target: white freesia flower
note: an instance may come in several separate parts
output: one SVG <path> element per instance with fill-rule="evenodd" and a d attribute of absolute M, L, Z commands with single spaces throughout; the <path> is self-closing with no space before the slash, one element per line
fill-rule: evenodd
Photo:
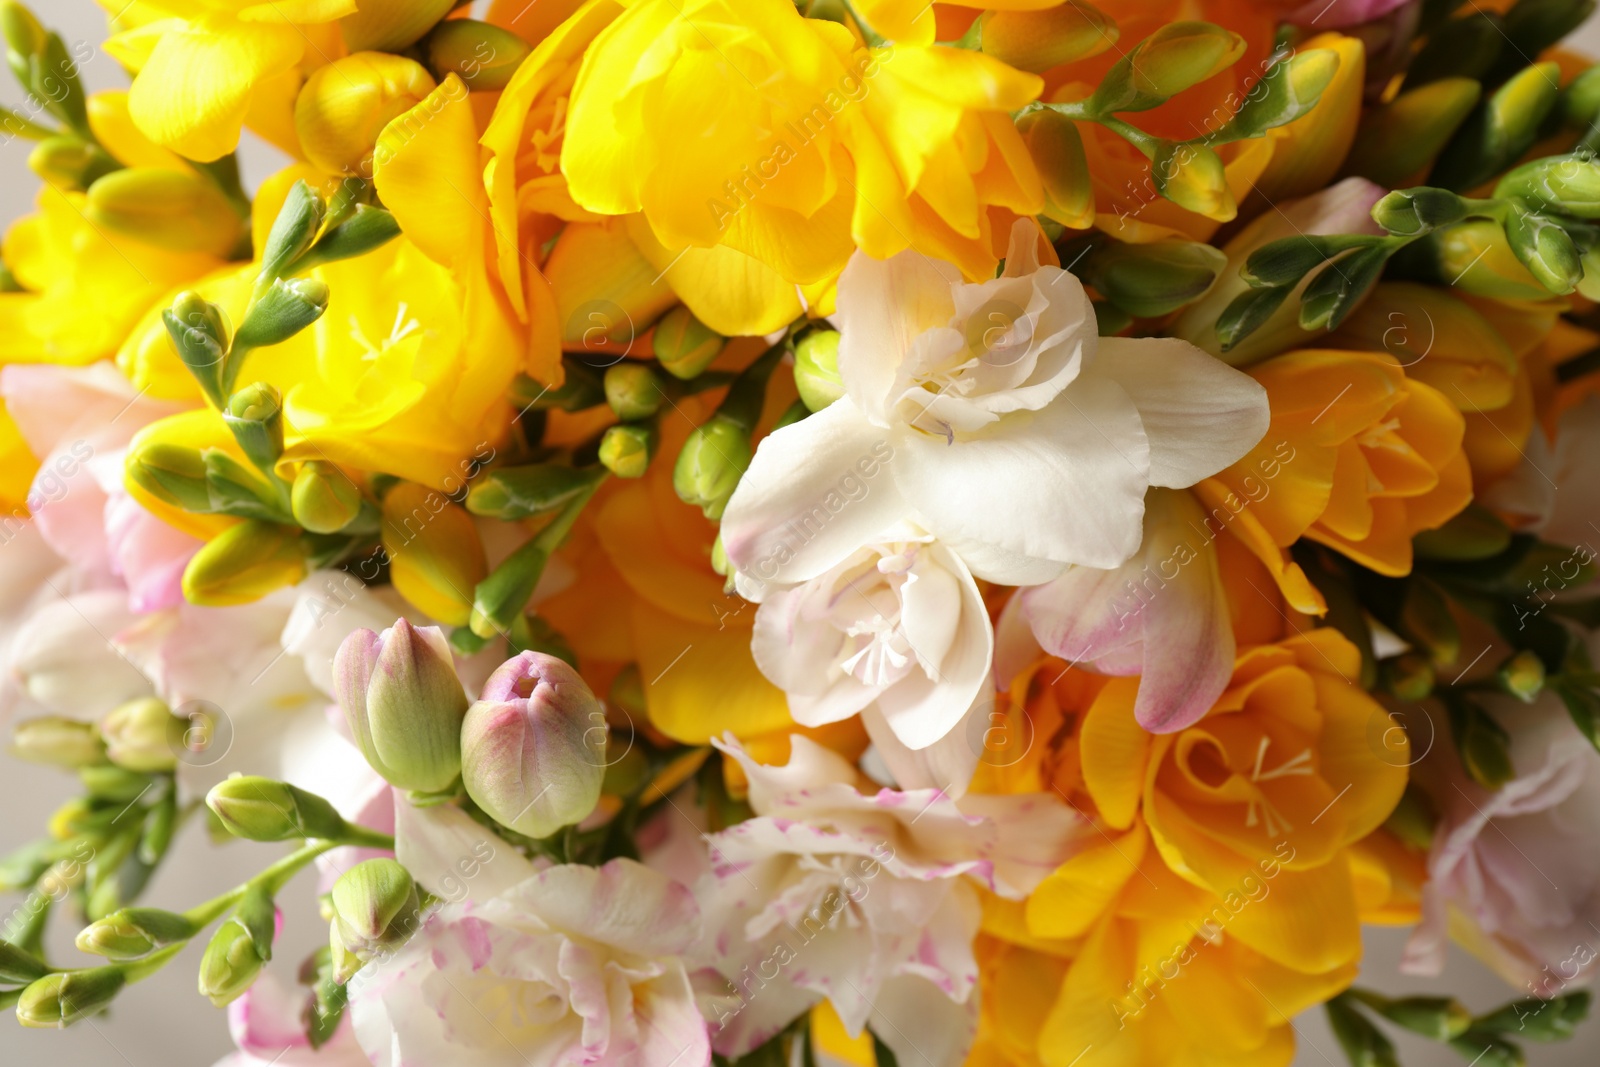
<path fill-rule="evenodd" d="M 830 1001 L 851 1034 L 869 1024 L 902 1063 L 941 1066 L 962 1063 L 975 1028 L 977 967 L 971 944 L 979 926 L 978 883 L 1010 899 L 1021 899 L 1073 852 L 1082 834 L 1093 834 L 1087 823 L 1050 795 L 969 796 L 958 803 L 941 790 L 858 792 L 856 769 L 832 751 L 796 734 L 786 767 L 758 765 L 731 739 L 717 745 L 739 762 L 749 779 L 749 801 L 757 816 L 710 837 L 712 869 L 696 890 L 708 923 L 704 952 L 725 983 L 708 1001 L 715 1048 L 730 1057 L 746 1054 L 822 999 Z"/>
<path fill-rule="evenodd" d="M 816 578 L 793 587 L 750 589 L 751 598 L 763 601 L 753 623 L 752 650 L 756 663 L 769 680 L 786 692 L 791 715 L 802 725 L 817 727 L 860 713 L 901 786 L 941 785 L 958 793 L 970 777 L 978 754 L 956 736 L 950 754 L 925 771 L 910 753 L 925 750 L 948 737 L 989 684 L 993 637 L 989 616 L 975 581 L 959 557 L 924 532 L 902 525 L 879 542 L 861 548 Z"/>
<path fill-rule="evenodd" d="M 882 262 L 857 252 L 840 277 L 836 324 L 842 333 L 838 364 L 846 394 L 827 408 L 764 439 L 724 514 L 721 536 L 730 561 L 753 582 L 799 583 L 824 573 L 897 522 L 910 518 L 961 555 L 975 576 L 1016 586 L 1049 580 L 1069 564 L 1116 568 L 1138 548 L 1144 496 L 1149 486 L 1186 487 L 1240 458 L 1266 432 L 1268 409 L 1265 392 L 1256 382 L 1181 340 L 1097 338 L 1095 317 L 1081 285 L 1070 273 L 1039 261 L 1040 232 L 1032 220 L 1014 226 L 1003 276 L 984 283 L 965 283 L 955 268 L 911 251 Z"/>
<path fill-rule="evenodd" d="M 397 809 L 397 855 L 422 885 L 445 900 L 400 948 L 367 964 L 350 982 L 350 1012 L 357 1038 L 375 1067 L 446 1064 L 456 1067 L 562 1067 L 600 1063 L 627 1067 L 705 1067 L 710 1058 L 709 1038 L 681 956 L 700 933 L 700 915 L 690 889 L 632 860 L 618 859 L 598 868 L 568 864 L 537 870 L 504 842 L 486 833 L 457 808 L 418 809 L 402 803 Z"/>

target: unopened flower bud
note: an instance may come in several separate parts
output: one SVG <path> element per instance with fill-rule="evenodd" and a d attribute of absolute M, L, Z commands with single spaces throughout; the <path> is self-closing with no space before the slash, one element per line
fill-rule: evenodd
<path fill-rule="evenodd" d="M 76 937 L 76 945 L 80 951 L 118 961 L 123 961 L 141 958 L 162 947 L 189 939 L 198 932 L 198 925 L 183 915 L 154 908 L 133 907 L 120 909 L 85 927 Z"/>
<path fill-rule="evenodd" d="M 43 716 L 18 722 L 12 731 L 12 754 L 29 762 L 68 768 L 77 768 L 102 762 L 105 757 L 105 746 L 94 724 L 57 716 Z"/>
<path fill-rule="evenodd" d="M 449 788 L 461 771 L 461 729 L 468 702 L 444 634 L 438 627 L 414 627 L 403 618 L 381 634 L 365 629 L 356 630 L 343 641 L 334 659 L 334 684 L 353 738 L 373 769 L 393 785 L 416 792 L 433 793 Z"/>
<path fill-rule="evenodd" d="M 251 603 L 277 589 L 296 584 L 306 575 L 306 565 L 298 530 L 273 523 L 250 519 L 229 528 L 201 548 L 186 566 L 182 581 L 183 594 L 190 603 L 203 606 L 226 606 Z"/>
<path fill-rule="evenodd" d="M 238 212 L 215 183 L 194 172 L 157 167 L 137 167 L 110 172 L 89 185 L 85 213 L 94 222 L 107 229 L 168 250 L 225 257 L 239 244 L 244 222 Z"/>
<path fill-rule="evenodd" d="M 327 173 L 371 175 L 374 146 L 385 126 L 420 103 L 437 87 L 431 75 L 418 63 L 402 56 L 373 51 L 360 51 L 317 68 L 307 79 L 295 102 L 294 122 L 304 153 L 313 165 Z"/>
<path fill-rule="evenodd" d="M 719 519 L 752 458 L 752 450 L 749 431 L 730 419 L 717 415 L 692 431 L 679 454 L 674 470 L 674 486 L 680 500 L 701 507 L 707 518 Z"/>
<path fill-rule="evenodd" d="M 214 405 L 221 409 L 226 402 L 221 383 L 223 363 L 230 347 L 230 330 L 227 317 L 221 308 L 211 303 L 195 292 L 187 291 L 179 293 L 170 308 L 163 312 L 162 319 L 174 349 Z"/>
<path fill-rule="evenodd" d="M 1016 125 L 1042 182 L 1045 198 L 1043 213 L 1046 217 L 1069 228 L 1082 229 L 1091 225 L 1094 217 L 1094 193 L 1083 144 L 1074 121 L 1054 110 L 1043 108 L 1028 112 L 1017 119 Z"/>
<path fill-rule="evenodd" d="M 1407 1029 L 1436 1041 L 1447 1041 L 1464 1033 L 1472 1023 L 1472 1015 L 1460 1002 L 1451 997 L 1417 996 L 1390 998 L 1365 991 L 1358 991 L 1351 994 L 1385 1018 Z"/>
<path fill-rule="evenodd" d="M 236 837 L 257 841 L 276 841 L 296 839 L 337 839 L 345 836 L 350 827 L 327 800 L 283 782 L 260 777 L 235 775 L 217 784 L 207 794 L 206 803 L 226 829 Z"/>
<path fill-rule="evenodd" d="M 466 511 L 437 492 L 413 483 L 401 483 L 389 491 L 382 500 L 382 541 L 391 563 L 390 576 L 396 590 L 423 613 L 449 626 L 465 625 L 470 617 L 475 587 L 488 575 L 486 555 L 474 521 Z"/>
<path fill-rule="evenodd" d="M 1436 676 L 1432 665 L 1426 657 L 1413 652 L 1409 652 L 1384 663 L 1384 679 L 1386 687 L 1397 699 L 1409 702 L 1417 702 L 1426 698 L 1432 691 L 1436 683 Z"/>
<path fill-rule="evenodd" d="M 1215 151 L 1205 146 L 1182 143 L 1167 143 L 1157 151 L 1150 164 L 1152 181 L 1158 193 L 1182 207 L 1217 221 L 1228 221 L 1236 216 L 1237 207 L 1227 181 L 1224 165 Z"/>
<path fill-rule="evenodd" d="M 47 42 L 48 32 L 27 7 L 16 0 L 8 0 L 0 5 L 0 31 L 4 37 L 9 58 L 14 56 L 13 63 L 18 59 L 25 60 L 29 57 L 43 55 Z"/>
<path fill-rule="evenodd" d="M 841 334 L 833 330 L 818 330 L 808 333 L 795 348 L 794 380 L 801 399 L 810 411 L 820 411 L 844 395 L 845 389 L 838 367 L 838 358 Z"/>
<path fill-rule="evenodd" d="M 274 221 L 261 254 L 262 267 L 257 282 L 257 296 L 280 277 L 310 248 L 326 216 L 326 202 L 302 180 L 292 186 Z"/>
<path fill-rule="evenodd" d="M 1244 52 L 1247 43 L 1241 36 L 1214 24 L 1196 21 L 1181 21 L 1167 24 L 1139 43 L 1110 70 L 1090 100 L 1090 107 L 1100 113 L 1146 110 L 1207 79 L 1236 62 Z"/>
<path fill-rule="evenodd" d="M 1572 1037 L 1578 1025 L 1587 1018 L 1591 999 L 1590 990 L 1577 990 L 1550 998 L 1530 997 L 1511 1002 L 1493 1012 L 1473 1020 L 1471 1029 L 1485 1032 L 1515 1034 L 1530 1040 L 1545 1042 L 1566 1040 Z"/>
<path fill-rule="evenodd" d="M 1526 1056 L 1520 1046 L 1497 1035 L 1476 1030 L 1469 1031 L 1447 1043 L 1473 1067 L 1526 1067 Z"/>
<path fill-rule="evenodd" d="M 201 960 L 198 977 L 198 991 L 218 1007 L 226 1006 L 247 990 L 259 976 L 271 947 L 258 945 L 251 931 L 240 918 L 234 917 L 223 923 L 209 941 Z"/>
<path fill-rule="evenodd" d="M 361 512 L 362 494 L 351 479 L 332 464 L 321 460 L 311 460 L 302 464 L 294 479 L 291 492 L 292 513 L 296 522 L 310 532 L 323 534 L 334 533 L 346 527 Z"/>
<path fill-rule="evenodd" d="M 1088 4 L 1071 0 L 1055 7 L 1037 11 L 992 11 L 983 16 L 980 50 L 1020 70 L 1041 73 L 1060 65 L 1096 55 L 1115 44 L 1119 35 L 1116 23 Z"/>
<path fill-rule="evenodd" d="M 659 432 L 653 423 L 634 423 L 611 426 L 602 437 L 598 452 L 599 462 L 609 471 L 621 478 L 641 478 L 648 468 L 659 440 Z"/>
<path fill-rule="evenodd" d="M 209 512 L 211 508 L 210 494 L 206 484 L 205 461 L 199 449 L 153 440 L 137 445 L 129 451 L 125 464 L 125 472 L 129 480 L 161 502 L 195 513 Z"/>
<path fill-rule="evenodd" d="M 125 703 L 112 710 L 101 721 L 100 732 L 105 741 L 107 757 L 118 766 L 135 772 L 156 773 L 171 770 L 176 764 L 173 742 L 181 737 L 187 724 L 184 720 L 172 714 L 165 703 L 155 698 L 144 698 Z"/>
<path fill-rule="evenodd" d="M 381 858 L 364 861 L 344 873 L 331 889 L 330 944 L 334 958 L 334 981 L 345 982 L 374 955 L 402 944 L 415 929 L 420 909 L 419 897 L 412 877 L 402 865 L 393 859 Z"/>
<path fill-rule="evenodd" d="M 115 997 L 127 980 L 122 969 L 113 965 L 88 969 L 51 973 L 35 980 L 23 990 L 16 1006 L 17 1020 L 25 1027 L 62 1029 L 105 1008 Z"/>
<path fill-rule="evenodd" d="M 620 420 L 637 421 L 655 414 L 664 404 L 666 396 L 661 382 L 648 364 L 632 361 L 623 361 L 607 369 L 604 379 L 604 386 L 607 402 Z"/>
<path fill-rule="evenodd" d="M 38 144 L 28 156 L 28 167 L 42 180 L 54 187 L 71 190 L 85 190 L 118 168 L 116 161 L 97 146 L 70 135 L 48 136 Z"/>
<path fill-rule="evenodd" d="M 1517 160 L 1536 141 L 1541 125 L 1559 100 L 1560 67 L 1552 61 L 1529 64 L 1510 77 L 1475 110 L 1440 155 L 1431 173 L 1440 184 L 1463 193 L 1485 182 Z"/>
<path fill-rule="evenodd" d="M 1364 113 L 1359 134 L 1343 169 L 1388 188 L 1408 184 L 1431 163 L 1477 103 L 1482 91 L 1477 79 L 1450 76 L 1406 91 L 1389 103 Z"/>
<path fill-rule="evenodd" d="M 1494 194 L 1497 198 L 1517 197 L 1539 208 L 1559 214 L 1588 219 L 1600 218 L 1600 161 L 1580 155 L 1545 157 L 1521 166 L 1508 173 L 1495 187 Z"/>
<path fill-rule="evenodd" d="M 327 284 L 316 278 L 299 277 L 277 280 L 252 307 L 239 329 L 235 344 L 241 348 L 255 348 L 283 343 L 316 321 L 326 309 L 330 294 Z"/>
<path fill-rule="evenodd" d="M 542 838 L 589 815 L 598 803 L 604 774 L 606 730 L 603 709 L 584 681 L 569 665 L 551 656 L 529 651 L 506 662 L 486 682 L 481 699 L 469 709 L 462 731 L 462 778 L 472 800 L 499 823 L 529 837 Z"/>
<path fill-rule="evenodd" d="M 419 40 L 457 5 L 460 0 L 363 0 L 356 11 L 340 19 L 340 27 L 347 47 L 353 52 L 372 51 L 395 52 L 402 51 Z"/>
<path fill-rule="evenodd" d="M 488 23 L 471 19 L 451 19 L 439 24 L 427 38 L 428 64 L 435 76 L 441 80 L 452 72 L 472 91 L 491 91 L 505 88 L 522 62 L 532 52 L 532 47 L 516 34 Z"/>
<path fill-rule="evenodd" d="M 1124 311 L 1138 317 L 1157 317 L 1165 315 L 1197 300 L 1207 292 L 1226 268 L 1228 260 L 1225 253 L 1210 245 L 1180 240 L 1168 240 L 1144 244 L 1112 243 L 1092 253 L 1086 261 L 1086 279 L 1098 292 Z"/>
<path fill-rule="evenodd" d="M 222 418 L 249 459 L 263 470 L 271 470 L 283 451 L 283 425 L 281 396 L 276 388 L 266 382 L 256 382 L 241 388 L 230 397 Z"/>
<path fill-rule="evenodd" d="M 1524 703 L 1532 703 L 1544 688 L 1546 674 L 1543 662 L 1534 651 L 1523 650 L 1508 659 L 1499 669 L 1497 676 L 1501 689 Z"/>
<path fill-rule="evenodd" d="M 684 380 L 692 379 L 707 369 L 722 351 L 726 343 L 725 339 L 697 319 L 687 308 L 680 305 L 667 312 L 655 326 L 652 336 L 653 353 L 664 368 L 675 377 Z"/>
<path fill-rule="evenodd" d="M 1427 262 L 1428 272 L 1441 281 L 1474 295 L 1500 300 L 1519 301 L 1549 300 L 1550 292 L 1523 264 L 1513 251 L 1500 224 L 1488 219 L 1469 219 L 1433 233 L 1404 250 L 1404 254 L 1415 254 Z"/>

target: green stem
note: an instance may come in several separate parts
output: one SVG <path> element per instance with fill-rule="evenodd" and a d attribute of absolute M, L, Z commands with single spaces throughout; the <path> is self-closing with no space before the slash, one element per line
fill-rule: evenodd
<path fill-rule="evenodd" d="M 317 857 L 341 845 L 370 843 L 365 840 L 355 840 L 353 835 L 349 835 L 343 840 L 322 840 L 311 842 L 266 868 L 246 882 L 182 913 L 185 917 L 203 928 L 222 916 L 240 900 L 253 887 L 260 886 L 273 894 L 291 877 Z M 362 830 L 362 835 L 373 835 L 371 831 Z M 392 839 L 384 838 L 392 848 Z"/>

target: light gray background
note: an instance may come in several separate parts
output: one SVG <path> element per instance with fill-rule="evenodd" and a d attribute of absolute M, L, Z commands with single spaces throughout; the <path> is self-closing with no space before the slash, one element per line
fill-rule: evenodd
<path fill-rule="evenodd" d="M 112 1012 L 63 1032 L 25 1030 L 0 1017 L 0 1067 L 205 1067 L 232 1048 L 221 1011 L 212 1008 L 194 989 L 200 948 L 194 945 L 158 976 L 122 994 Z M 272 846 L 235 842 L 220 848 L 210 845 L 199 825 L 189 827 L 147 892 L 144 902 L 182 909 L 243 881 L 282 853 Z M 1441 992 L 1457 994 L 1474 1010 L 1484 1010 L 1517 994 L 1460 950 L 1453 950 L 1448 980 L 1432 981 L 1404 978 L 1395 973 L 1404 931 L 1370 930 L 1361 984 L 1387 992 Z M 50 812 L 76 792 L 72 779 L 0 756 L 0 855 L 40 835 Z M 284 974 L 291 982 L 293 965 L 327 935 L 314 916 L 312 878 L 304 873 L 278 897 L 289 913 L 277 954 Z M 30 211 L 39 180 L 26 168 L 27 142 L 0 146 L 0 218 L 6 223 Z M 105 37 L 103 13 L 91 0 L 49 0 L 33 6 L 72 46 L 81 41 L 96 45 Z M 1530 1067 L 1588 1067 L 1595 1064 L 1600 1025 L 1592 1020 L 1574 1041 L 1563 1045 L 1527 1045 Z M 1345 1059 L 1327 1031 L 1320 1008 L 1295 1021 L 1301 1044 L 1295 1067 L 1345 1067 Z M 1397 1038 L 1404 1067 L 1458 1067 L 1466 1061 L 1445 1048 L 1402 1035 Z M 89 90 L 124 87 L 127 79 L 116 63 L 97 49 L 82 69 Z M 277 152 L 255 143 L 243 152 L 247 185 L 252 185 L 276 167 Z M 1576 42 L 1591 54 L 1600 55 L 1600 21 L 1593 22 L 1577 35 Z M 57 958 L 68 959 L 74 951 L 67 922 L 54 923 Z M 20 107 L 22 96 L 11 78 L 0 73 L 0 103 Z M 6 912 L 18 902 L 15 896 L 0 898 Z"/>

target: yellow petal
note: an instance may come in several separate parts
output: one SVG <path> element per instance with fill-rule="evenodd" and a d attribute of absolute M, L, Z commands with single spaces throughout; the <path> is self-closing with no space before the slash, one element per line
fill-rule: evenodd
<path fill-rule="evenodd" d="M 628 232 L 647 261 L 651 263 L 697 318 L 717 332 L 729 336 L 759 336 L 778 330 L 800 315 L 803 309 L 797 289 L 769 266 L 730 247 L 688 248 L 674 254 L 657 241 L 641 216 L 629 216 Z"/>

